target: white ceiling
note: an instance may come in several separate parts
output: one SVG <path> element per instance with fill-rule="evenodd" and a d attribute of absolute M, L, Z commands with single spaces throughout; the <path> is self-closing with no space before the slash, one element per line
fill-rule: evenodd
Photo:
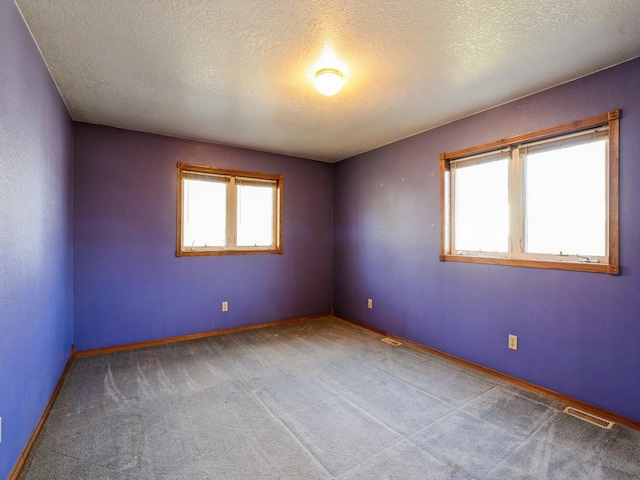
<path fill-rule="evenodd" d="M 640 0 L 505 0 L 499 1 L 449 0 L 16 0 L 74 120 L 245 147 L 330 162 L 337 161 L 534 92 L 562 83 L 640 55 Z M 343 90 L 332 98 L 316 93 L 312 80 L 317 69 L 330 66 L 341 68 L 347 80 Z"/>

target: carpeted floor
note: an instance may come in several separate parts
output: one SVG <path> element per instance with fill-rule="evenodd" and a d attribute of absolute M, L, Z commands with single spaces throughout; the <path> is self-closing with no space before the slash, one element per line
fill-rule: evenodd
<path fill-rule="evenodd" d="M 561 413 L 561 404 L 429 354 L 403 346 L 394 347 L 380 341 L 380 335 L 329 317 L 312 321 L 76 360 L 20 479 L 324 479 L 492 479 L 640 479 L 640 433 L 617 425 L 608 431 Z"/>

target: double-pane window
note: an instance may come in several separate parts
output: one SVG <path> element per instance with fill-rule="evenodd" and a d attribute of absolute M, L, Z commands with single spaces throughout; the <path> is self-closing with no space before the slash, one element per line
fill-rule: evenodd
<path fill-rule="evenodd" d="M 196 255 L 238 253 L 281 253 L 281 220 L 283 176 L 230 171 L 208 167 L 179 164 L 178 195 L 178 255 Z"/>
<path fill-rule="evenodd" d="M 615 111 L 567 125 L 514 137 L 506 140 L 441 155 L 442 207 L 442 260 L 500 264 L 618 273 L 618 134 L 619 112 Z"/>

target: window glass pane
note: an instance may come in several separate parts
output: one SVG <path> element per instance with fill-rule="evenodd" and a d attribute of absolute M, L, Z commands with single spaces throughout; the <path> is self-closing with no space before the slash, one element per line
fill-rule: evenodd
<path fill-rule="evenodd" d="M 268 185 L 247 185 L 237 184 L 237 245 L 245 247 L 248 246 L 258 246 L 262 247 L 274 245 L 273 232 L 275 187 Z"/>
<path fill-rule="evenodd" d="M 607 140 L 602 140 L 575 146 L 526 155 L 525 167 L 526 197 L 526 218 L 525 222 L 526 252 L 530 253 L 599 256 L 606 256 L 606 156 Z"/>
<path fill-rule="evenodd" d="M 183 179 L 183 244 L 184 248 L 201 247 L 224 247 L 226 243 L 226 219 L 227 183 L 201 179 Z"/>
<path fill-rule="evenodd" d="M 472 165 L 456 167 L 453 172 L 455 212 L 454 227 L 454 249 L 458 251 L 463 250 L 491 252 L 507 252 L 509 237 L 508 173 L 508 160 L 499 160 Z"/>

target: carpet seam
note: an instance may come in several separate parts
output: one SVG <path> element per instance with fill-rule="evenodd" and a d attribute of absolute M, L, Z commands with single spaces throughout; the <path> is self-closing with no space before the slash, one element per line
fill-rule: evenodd
<path fill-rule="evenodd" d="M 277 416 L 273 414 L 273 413 L 268 407 L 255 393 L 251 392 L 251 393 L 263 406 L 272 416 L 275 419 L 282 425 L 289 434 L 304 450 L 310 457 L 316 463 L 325 470 L 330 477 L 335 478 L 335 477 L 328 469 L 308 448 L 286 424 Z"/>

